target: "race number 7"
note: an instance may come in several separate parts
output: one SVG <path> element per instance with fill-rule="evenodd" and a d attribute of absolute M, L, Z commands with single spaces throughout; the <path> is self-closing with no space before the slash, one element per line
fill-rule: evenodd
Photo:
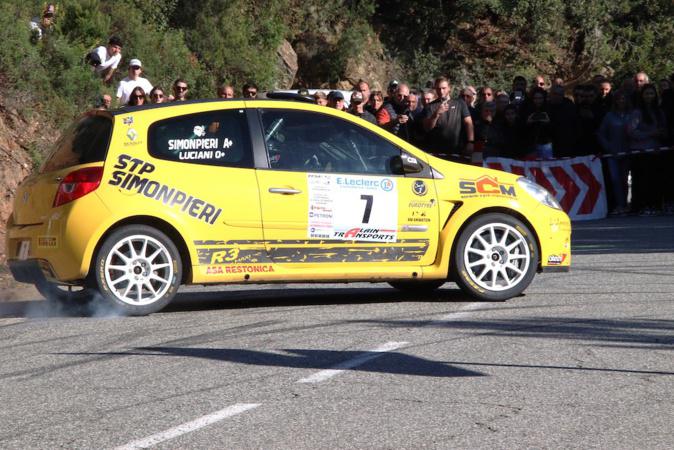
<path fill-rule="evenodd" d="M 365 224 L 369 223 L 370 216 L 372 208 L 373 200 L 373 195 L 366 195 L 364 194 L 360 196 L 360 200 L 365 200 L 366 203 L 362 221 L 361 223 Z"/>

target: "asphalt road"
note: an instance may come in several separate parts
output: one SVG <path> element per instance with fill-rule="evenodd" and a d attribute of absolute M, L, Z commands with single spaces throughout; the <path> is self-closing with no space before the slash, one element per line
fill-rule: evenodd
<path fill-rule="evenodd" d="M 140 318 L 65 316 L 36 300 L 0 303 L 0 448 L 138 448 L 155 444 L 156 448 L 293 449 L 548 448 L 672 448 L 674 441 L 674 217 L 636 218 L 577 223 L 574 230 L 574 257 L 572 273 L 539 275 L 524 296 L 503 303 L 471 302 L 449 283 L 432 295 L 410 297 L 380 284 L 274 286 L 225 288 L 217 292 L 183 291 L 175 303 L 162 313 Z"/>

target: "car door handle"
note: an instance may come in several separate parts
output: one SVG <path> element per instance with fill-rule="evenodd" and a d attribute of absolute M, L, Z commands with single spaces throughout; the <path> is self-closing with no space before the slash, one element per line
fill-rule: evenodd
<path fill-rule="evenodd" d="M 269 188 L 268 190 L 270 193 L 286 195 L 294 195 L 302 193 L 302 191 L 297 189 L 289 188 Z"/>
<path fill-rule="evenodd" d="M 402 232 L 424 232 L 428 231 L 428 227 L 427 226 L 417 225 L 404 225 L 400 228 Z"/>

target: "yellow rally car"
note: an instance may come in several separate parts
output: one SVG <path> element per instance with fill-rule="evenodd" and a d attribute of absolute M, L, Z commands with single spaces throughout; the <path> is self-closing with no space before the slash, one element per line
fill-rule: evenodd
<path fill-rule="evenodd" d="M 17 281 L 34 283 L 44 296 L 63 301 L 93 299 L 110 303 L 124 314 L 141 315 L 158 311 L 171 301 L 181 284 L 297 282 L 385 281 L 402 290 L 431 290 L 451 280 L 476 299 L 502 300 L 521 294 L 537 271 L 566 271 L 570 264 L 570 220 L 547 190 L 528 180 L 511 174 L 437 159 L 373 125 L 338 110 L 292 101 L 265 100 L 208 100 L 131 108 L 112 112 L 87 112 L 66 131 L 38 172 L 24 181 L 18 190 L 7 234 L 8 265 Z"/>

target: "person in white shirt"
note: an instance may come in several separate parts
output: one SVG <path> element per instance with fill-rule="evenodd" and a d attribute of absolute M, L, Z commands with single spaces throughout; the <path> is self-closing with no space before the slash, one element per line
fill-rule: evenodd
<path fill-rule="evenodd" d="M 151 83 L 146 79 L 141 77 L 142 69 L 142 65 L 140 60 L 134 58 L 129 61 L 129 75 L 120 81 L 116 95 L 119 106 L 126 105 L 134 88 L 139 86 L 146 92 L 152 91 L 153 87 Z"/>
<path fill-rule="evenodd" d="M 45 8 L 41 16 L 33 18 L 30 23 L 30 26 L 32 33 L 31 39 L 33 43 L 36 43 L 42 39 L 44 34 L 50 32 L 53 28 L 54 22 L 54 18 L 56 11 L 56 6 L 52 3 L 48 3 Z"/>
<path fill-rule="evenodd" d="M 100 46 L 94 49 L 87 57 L 88 62 L 93 66 L 96 73 L 103 78 L 103 81 L 107 84 L 110 82 L 114 73 L 117 68 L 122 56 L 121 52 L 122 46 L 122 40 L 115 36 L 112 36 L 109 41 L 107 46 Z"/>

